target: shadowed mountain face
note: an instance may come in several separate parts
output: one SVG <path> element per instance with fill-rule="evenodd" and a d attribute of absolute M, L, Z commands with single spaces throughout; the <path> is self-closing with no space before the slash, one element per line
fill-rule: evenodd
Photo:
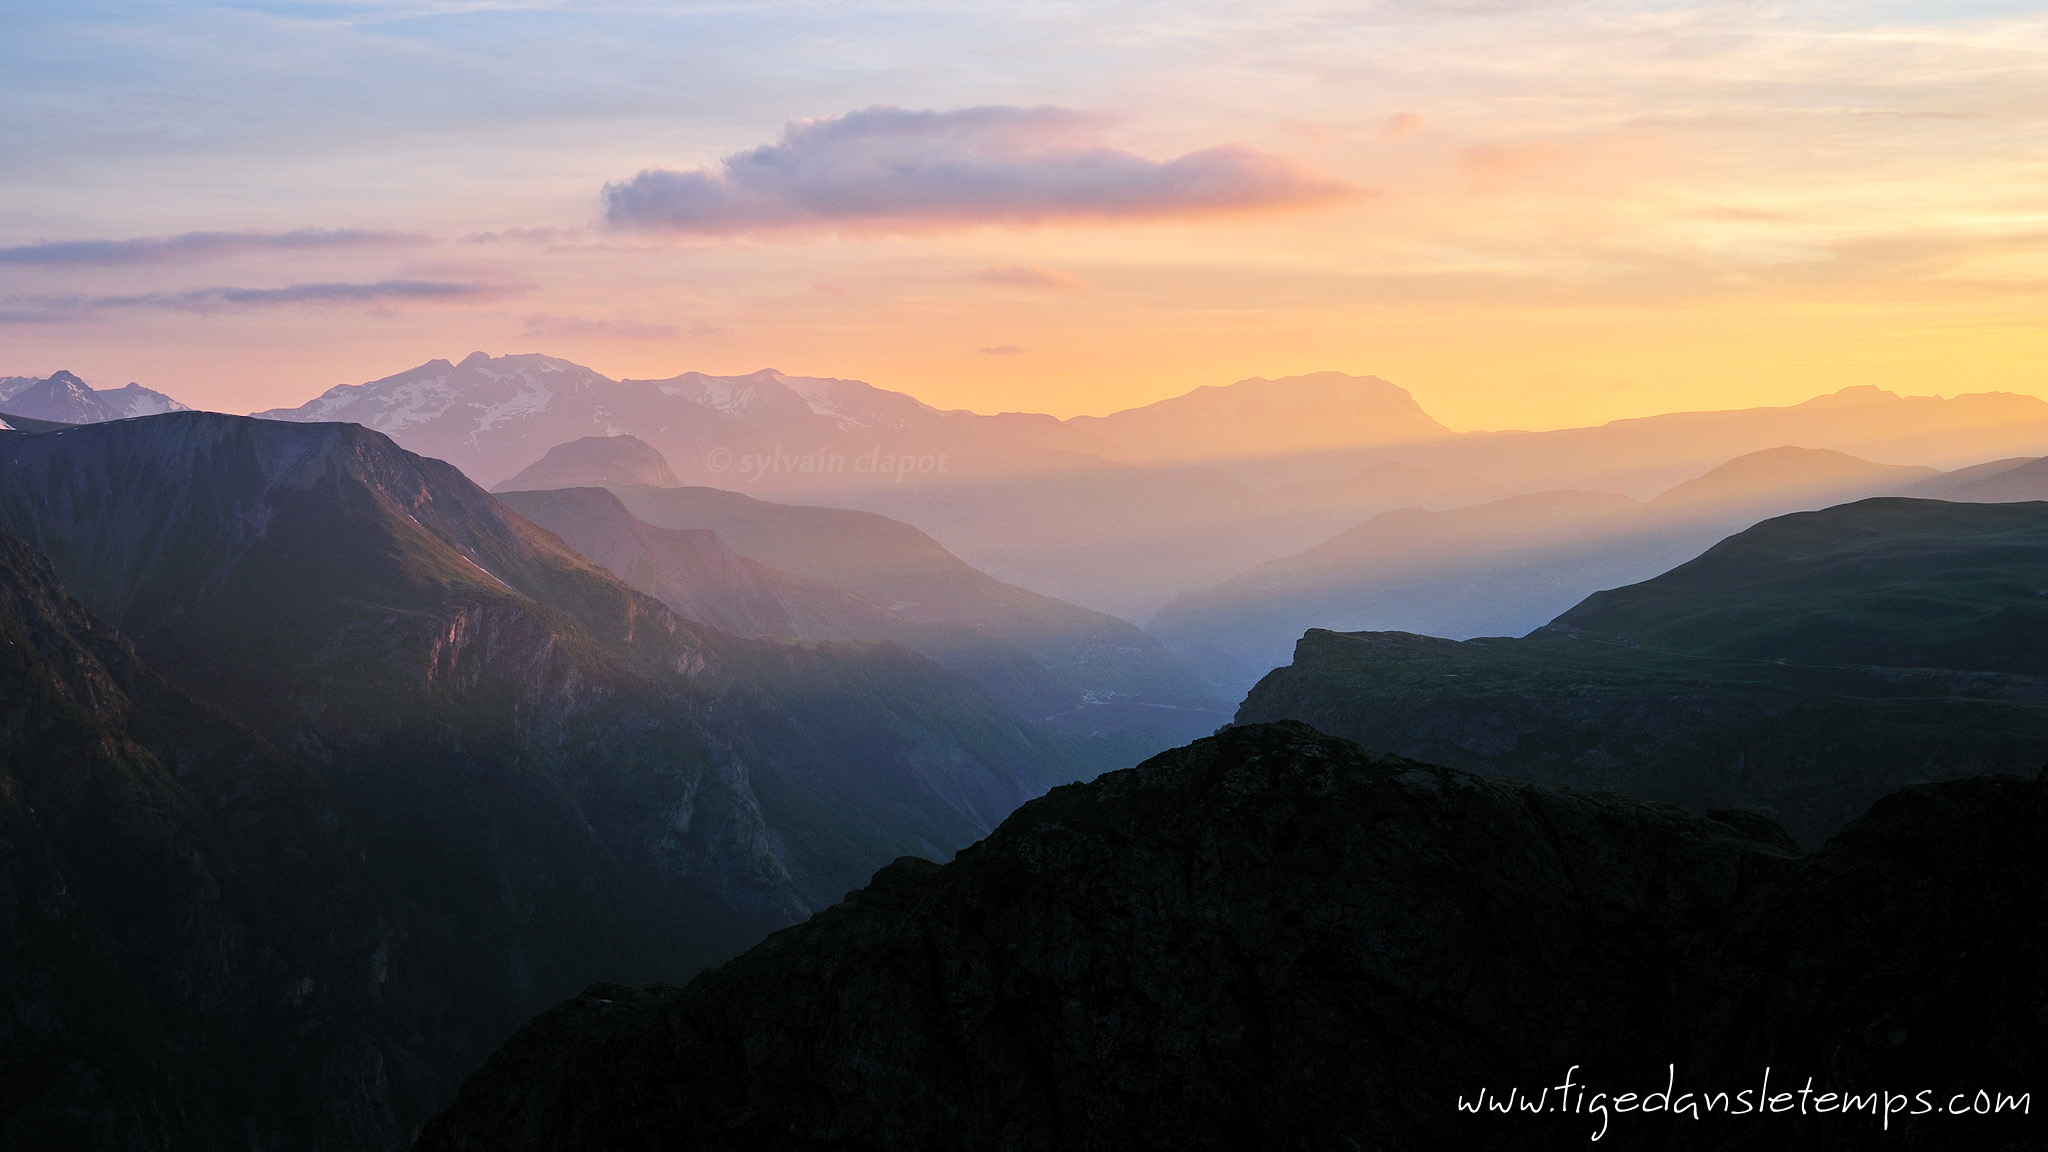
<path fill-rule="evenodd" d="M 1766 521 L 1655 580 L 1595 595 L 1528 638 L 1455 641 L 1391 632 L 1344 634 L 1313 630 L 1300 641 L 1292 663 L 1263 678 L 1238 711 L 1241 722 L 1294 718 L 1383 750 L 1493 774 L 1627 792 L 1699 808 L 1744 807 L 1771 814 L 1805 842 L 1819 842 L 1883 793 L 1920 781 L 2029 769 L 2048 757 L 2048 606 L 2048 505 L 1966 505 L 1898 499 L 1878 499 Z"/>
<path fill-rule="evenodd" d="M 502 492 L 616 485 L 639 485 L 674 488 L 680 484 L 662 454 L 644 441 L 628 435 L 586 437 L 550 448 L 546 455 L 497 487 Z"/>
<path fill-rule="evenodd" d="M 195 412 L 0 439 L 0 521 L 41 548 L 74 594 L 134 635 L 139 649 L 171 678 L 315 765 L 373 864 L 386 871 L 461 958 L 463 992 L 497 1033 L 591 978 L 622 972 L 682 976 L 835 899 L 880 862 L 910 850 L 944 854 L 982 834 L 1018 803 L 1075 774 L 1062 751 L 970 682 L 894 645 L 810 646 L 747 640 L 688 623 L 575 554 L 438 461 L 421 459 L 354 425 L 291 425 Z"/>
<path fill-rule="evenodd" d="M 614 491 L 637 518 L 661 527 L 711 529 L 734 551 L 785 572 L 848 590 L 913 623 L 963 625 L 1022 649 L 1054 676 L 1114 710 L 1097 727 L 1142 726 L 1148 713 L 1170 744 L 1210 730 L 1227 718 L 1193 670 L 1164 651 L 1159 642 L 1123 620 L 1006 584 L 973 568 L 914 527 L 876 514 L 845 509 L 780 505 L 729 492 L 703 488 L 619 488 Z"/>
<path fill-rule="evenodd" d="M 806 640 L 876 639 L 878 629 L 894 619 L 888 610 L 834 586 L 786 574 L 732 551 L 711 529 L 662 529 L 633 517 L 613 493 L 602 487 L 573 487 L 543 491 L 509 491 L 497 494 L 499 500 L 635 588 L 661 600 L 685 618 L 739 635 L 791 637 Z"/>
<path fill-rule="evenodd" d="M 17 377 L 0 378 L 0 410 L 10 415 L 65 424 L 85 424 L 186 410 L 185 406 L 167 396 L 133 383 L 118 389 L 94 390 L 69 371 L 60 371 L 47 378 Z"/>
<path fill-rule="evenodd" d="M 1679 1091 L 1754 1090 L 1763 1066 L 1836 1092 L 1895 1086 L 2027 1092 L 2048 1044 L 2031 1015 L 2048 991 L 2040 965 L 2048 904 L 2048 785 L 2007 777 L 1927 787 L 1892 797 L 1827 850 L 1804 857 L 1769 822 L 1743 812 L 1712 819 L 1620 797 L 1559 792 L 1378 756 L 1293 724 L 1244 726 L 1028 805 L 948 866 L 899 860 L 847 901 L 682 988 L 600 985 L 537 1019 L 486 1065 L 420 1139 L 420 1152 L 688 1149 L 1566 1148 L 1600 1133 L 1629 1148 L 1866 1147 L 1879 1117 L 1709 1116 L 1698 1122 L 1565 1107 L 1548 1116 L 1461 1113 L 1457 1100 L 1572 1081 L 1586 1093 L 1661 1092 L 1673 1063 Z M 2028 1134 L 2031 1117 L 1892 1117 L 1890 1136 L 1914 1148 L 1982 1148 Z"/>
<path fill-rule="evenodd" d="M 310 770 L 168 684 L 139 661 L 125 640 L 59 589 L 45 559 L 13 537 L 0 532 L 0 927 L 0 976 L 10 1007 L 0 1020 L 0 1146 L 10 1149 L 283 1147 L 342 1150 L 401 1146 L 501 1032 L 502 1022 L 481 1017 L 455 952 L 365 863 L 336 801 Z"/>
<path fill-rule="evenodd" d="M 1054 676 L 1018 647 L 957 623 L 912 621 L 839 587 L 785 573 L 734 552 L 710 529 L 659 529 L 632 516 L 613 493 L 603 488 L 572 488 L 552 491 L 500 493 L 500 499 L 630 585 L 658 599 L 685 618 L 740 635 L 792 637 L 809 641 L 884 641 L 902 645 L 976 681 L 1026 719 L 1070 727 L 1101 719 L 1079 690 Z M 1127 762 L 1125 741 L 1115 741 L 1111 752 Z M 1139 748 L 1139 758 L 1159 749 Z M 1069 716 L 1078 710 L 1092 713 L 1086 717 Z"/>
<path fill-rule="evenodd" d="M 1633 583 L 1684 561 L 1720 539 L 1764 518 L 1886 492 L 1931 475 L 1932 469 L 1876 464 L 1831 451 L 1784 447 L 1742 456 L 1666 492 L 1645 505 L 1612 493 L 1541 493 L 1440 512 L 1408 509 L 1382 514 L 1305 552 L 1267 562 L 1209 590 L 1183 595 L 1148 622 L 1147 631 L 1230 687 L 1242 690 L 1287 659 L 1294 640 L 1309 628 L 1413 632 L 1460 639 L 1486 635 L 1520 635 L 1546 622 L 1594 589 Z"/>

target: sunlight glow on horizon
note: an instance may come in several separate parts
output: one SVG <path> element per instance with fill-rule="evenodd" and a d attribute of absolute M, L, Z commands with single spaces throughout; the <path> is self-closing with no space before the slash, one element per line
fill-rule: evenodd
<path fill-rule="evenodd" d="M 136 380 L 198 406 L 249 412 L 472 351 L 550 353 L 620 378 L 757 371 L 860 378 L 944 407 L 1100 415 L 1212 384 L 1333 369 L 1392 380 L 1453 429 L 1552 428 L 1666 411 L 1791 403 L 1859 383 L 1907 394 L 2048 393 L 2039 305 L 2048 288 L 2048 95 L 2039 83 L 2048 17 L 2008 5 L 1300 2 L 1247 11 L 1224 5 L 965 5 L 277 3 L 27 5 L 0 17 L 0 56 L 28 95 L 0 110 L 6 153 L 0 247 L 0 375 L 72 369 L 102 387 Z M 663 184 L 656 221 L 719 221 L 702 234 L 606 226 L 602 194 L 653 168 L 708 174 Z M 773 184 L 722 164 L 759 150 L 775 164 Z"/>

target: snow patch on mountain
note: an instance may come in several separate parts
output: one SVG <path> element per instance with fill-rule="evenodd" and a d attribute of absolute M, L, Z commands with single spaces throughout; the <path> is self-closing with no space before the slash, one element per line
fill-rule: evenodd
<path fill-rule="evenodd" d="M 754 377 L 720 378 L 693 373 L 658 386 L 658 390 L 662 395 L 689 400 L 710 409 L 743 418 L 754 409 L 760 392 Z"/>

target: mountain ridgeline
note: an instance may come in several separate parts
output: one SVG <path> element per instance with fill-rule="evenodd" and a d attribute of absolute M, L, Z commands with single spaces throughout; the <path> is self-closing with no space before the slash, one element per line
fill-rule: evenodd
<path fill-rule="evenodd" d="M 1995 503 L 2047 493 L 2048 404 L 2024 396 L 1903 397 L 1857 388 L 1790 408 L 1676 415 L 1552 433 L 1451 433 L 1392 383 L 1340 374 L 1242 382 L 1099 418 L 945 412 L 860 382 L 764 373 L 620 382 L 551 357 L 476 355 L 333 391 L 274 420 L 194 413 L 140 387 L 97 393 L 69 373 L 0 382 L 0 976 L 0 1149 L 744 1149 L 1586 1147 L 1595 1116 L 1463 1110 L 1459 1098 L 1578 1081 L 1611 1092 L 1741 1087 L 1767 1066 L 1835 1090 L 2027 1091 L 2047 1056 L 2048 503 Z M 1679 1119 L 1601 1111 L 1596 1125 L 1625 1148 L 2048 1148 L 2028 1117 Z M 886 451 L 899 466 L 847 477 L 784 463 Z M 1215 697 L 1257 680 L 1232 721 Z"/>
<path fill-rule="evenodd" d="M 1283 663 L 1305 629 L 1404 631 L 1456 639 L 1523 634 L 1559 615 L 1594 589 L 1636 583 L 1690 559 L 1730 534 L 1770 517 L 1886 494 L 1940 477 L 1929 468 L 1875 464 L 1839 452 L 1787 446 L 1743 455 L 1642 503 L 1615 492 L 1543 491 L 1444 510 L 1409 508 L 1383 513 L 1296 555 L 1268 561 L 1210 589 L 1184 594 L 1150 620 L 1147 629 L 1220 683 L 1243 691 Z"/>
<path fill-rule="evenodd" d="M 2048 402 L 2011 393 L 1909 398 L 1862 386 L 1787 407 L 1683 413 L 1547 432 L 1454 432 L 1432 419 L 1408 392 L 1384 379 L 1331 372 L 1197 388 L 1181 396 L 1099 417 L 949 411 L 858 381 L 774 372 L 622 381 L 554 357 L 476 355 L 435 362 L 259 415 L 293 421 L 349 420 L 388 434 L 407 449 L 450 462 L 493 489 L 533 467 L 517 488 L 583 487 L 594 482 L 566 459 L 544 462 L 562 446 L 624 434 L 648 443 L 681 485 L 714 487 L 774 501 L 855 508 L 911 524 L 967 563 L 1000 580 L 1133 621 L 1147 620 L 1175 599 L 1232 580 L 1257 564 L 1301 553 L 1380 514 L 1415 507 L 1438 512 L 1501 498 L 1559 491 L 1618 493 L 1641 501 L 1744 456 L 1796 446 L 1898 465 L 1953 467 L 2048 450 Z M 1619 578 L 1637 580 L 1698 551 L 1714 536 Z M 1235 698 L 1246 682 L 1233 673 L 1213 686 Z M 1482 581 L 1460 597 L 1482 603 L 1496 586 Z M 1867 486 L 1828 503 L 1889 490 Z M 1533 625 L 1574 601 L 1550 603 Z M 1343 627 L 1380 626 L 1367 621 L 1323 621 Z M 653 472 L 638 482 L 667 485 Z"/>
<path fill-rule="evenodd" d="M 2033 770 L 2048 754 L 2048 503 L 1972 504 L 1881 498 L 1767 520 L 1655 579 L 1594 595 L 1529 637 L 1454 641 L 1396 632 L 1308 632 L 1290 664 L 1264 677 L 1238 710 L 1240 723 L 1293 718 L 1377 749 L 1489 774 L 1618 791 L 1705 808 L 1750 808 L 1773 816 L 1807 843 L 1818 843 L 1882 795 L 1909 784 L 1986 773 Z"/>
<path fill-rule="evenodd" d="M 1033 721 L 1047 723 L 1077 738 L 1080 753 L 1100 769 L 1117 768 L 1212 730 L 1228 719 L 1228 705 L 1212 696 L 1201 675 L 1136 626 L 999 581 L 959 560 L 925 533 L 889 518 L 850 509 L 783 505 L 717 489 L 646 482 L 669 474 L 663 455 L 637 438 L 622 435 L 570 441 L 500 488 L 498 496 L 624 580 L 685 616 L 741 634 L 787 636 L 810 640 L 884 640 L 902 644 L 978 681 Z M 560 485 L 526 492 L 515 485 L 546 480 Z"/>
<path fill-rule="evenodd" d="M 0 414 L 37 423 L 76 424 L 95 423 L 186 410 L 186 406 L 159 392 L 131 383 L 117 389 L 95 390 L 70 371 L 59 371 L 48 377 L 0 377 Z"/>
<path fill-rule="evenodd" d="M 2048 1044 L 2035 1015 L 2047 992 L 2048 783 L 2004 776 L 1916 788 L 1889 798 L 1820 853 L 1804 854 L 1767 820 L 1746 812 L 1699 814 L 1622 797 L 1545 789 L 1377 755 L 1294 723 L 1244 726 L 1030 803 L 949 865 L 899 859 L 846 902 L 682 987 L 599 985 L 538 1018 L 489 1061 L 421 1138 L 419 1152 L 540 1152 L 861 1148 L 899 1152 L 989 1149 L 1267 1148 L 1312 1150 L 1627 1147 L 1661 1149 L 2038 1148 L 2039 1118 L 2012 1108 L 2003 1115 L 1757 1114 L 1757 1079 L 1771 1066 L 1780 1090 L 1893 1091 L 2032 1093 Z M 1638 1114 L 1628 1102 L 1668 1087 L 1676 1093 L 1748 1092 L 1749 1113 Z M 1478 1103 L 1572 1080 L 1576 1096 L 1548 1089 L 1545 1114 Z"/>
<path fill-rule="evenodd" d="M 680 978 L 835 900 L 883 862 L 909 851 L 943 855 L 980 837 L 1017 804 L 1079 774 L 1065 743 L 1028 724 L 977 684 L 893 643 L 813 644 L 746 639 L 688 621 L 584 559 L 440 462 L 418 457 L 353 424 L 294 425 L 193 412 L 0 438 L 0 524 L 42 552 L 71 595 L 133 640 L 138 658 L 251 733 L 231 738 L 270 748 L 321 795 L 360 862 L 414 918 L 398 933 L 444 965 L 421 992 L 446 1018 L 416 1090 L 392 1078 L 361 1087 L 385 1134 L 351 1146 L 391 1146 L 475 1056 L 536 1010 L 596 978 Z M 116 934 L 145 930 L 110 913 Z"/>

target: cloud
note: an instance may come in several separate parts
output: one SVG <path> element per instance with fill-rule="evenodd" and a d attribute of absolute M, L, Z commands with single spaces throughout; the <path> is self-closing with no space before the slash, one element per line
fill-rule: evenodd
<path fill-rule="evenodd" d="M 1031 264 L 985 268 L 970 274 L 968 278 L 984 283 L 1007 286 L 1064 290 L 1075 290 L 1087 287 L 1086 282 L 1072 274 Z"/>
<path fill-rule="evenodd" d="M 545 227 L 534 227 L 470 233 L 461 238 L 463 242 L 477 244 L 507 242 L 520 242 L 549 244 L 577 239 L 580 230 Z"/>
<path fill-rule="evenodd" d="M 260 250 L 356 249 L 422 246 L 433 242 L 425 234 L 357 229 L 302 229 L 288 232 L 235 231 L 204 231 L 161 237 L 59 241 L 0 248 L 0 264 L 31 265 L 130 265 L 204 261 Z"/>
<path fill-rule="evenodd" d="M 984 354 L 1003 356 L 1016 355 L 1025 353 L 1028 349 L 1016 345 L 982 346 L 979 351 Z"/>
<path fill-rule="evenodd" d="M 526 318 L 523 335 L 527 338 L 598 335 L 634 339 L 678 339 L 684 336 L 711 336 L 728 334 L 728 330 L 703 322 L 692 323 L 685 328 L 670 324 L 654 325 L 628 320 L 565 317 L 536 312 Z"/>
<path fill-rule="evenodd" d="M 222 286 L 172 292 L 98 298 L 89 302 L 94 309 L 141 306 L 200 312 L 239 310 L 297 304 L 383 303 L 389 301 L 467 301 L 499 298 L 525 291 L 527 285 L 435 280 L 386 280 L 366 283 L 334 282 L 297 284 L 279 288 L 247 288 Z"/>
<path fill-rule="evenodd" d="M 1330 199 L 1350 191 L 1344 184 L 1304 172 L 1282 157 L 1228 144 L 1160 162 L 1095 144 L 1096 118 L 1063 108 L 991 106 L 945 111 L 918 111 L 878 106 L 832 118 L 792 122 L 779 142 L 725 157 L 717 167 L 683 171 L 651 169 L 603 188 L 606 222 L 616 229 L 721 234 L 800 227 L 882 227 L 899 229 L 1076 219 L 1138 218 L 1291 205 Z"/>
<path fill-rule="evenodd" d="M 295 284 L 280 288 L 248 288 L 228 286 L 92 298 L 48 296 L 16 299 L 8 303 L 31 306 L 0 311 L 0 323 L 35 323 L 74 320 L 105 309 L 154 308 L 206 314 L 293 305 L 360 304 L 380 305 L 406 301 L 435 302 L 468 302 L 498 299 L 526 292 L 531 286 L 523 283 L 426 280 L 387 280 L 367 283 L 336 282 Z"/>

